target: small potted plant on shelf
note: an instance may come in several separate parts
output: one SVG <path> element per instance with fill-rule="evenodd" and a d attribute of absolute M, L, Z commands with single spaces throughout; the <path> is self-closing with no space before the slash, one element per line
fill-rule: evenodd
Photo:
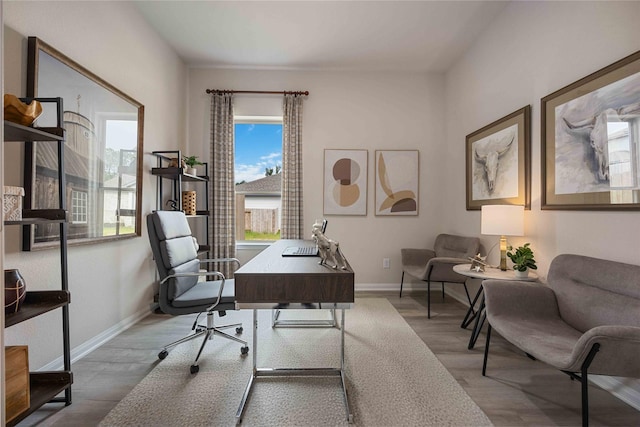
<path fill-rule="evenodd" d="M 518 278 L 526 278 L 528 275 L 529 269 L 536 270 L 537 268 L 536 262 L 534 258 L 533 252 L 529 246 L 531 243 L 525 243 L 524 245 L 517 248 L 512 253 L 512 248 L 506 253 L 513 263 L 513 268 L 515 271 L 515 276 Z"/>
<path fill-rule="evenodd" d="M 198 156 L 183 156 L 183 160 L 186 166 L 187 166 L 187 170 L 184 172 L 190 175 L 194 175 L 194 177 L 197 173 L 195 166 L 204 164 L 199 161 L 198 160 Z"/>

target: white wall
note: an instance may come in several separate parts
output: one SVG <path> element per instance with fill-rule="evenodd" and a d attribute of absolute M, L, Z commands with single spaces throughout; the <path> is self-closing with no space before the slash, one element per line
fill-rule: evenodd
<path fill-rule="evenodd" d="M 396 283 L 399 289 L 400 269 L 400 248 L 409 246 L 422 247 L 431 244 L 442 227 L 439 204 L 442 194 L 440 174 L 444 144 L 443 76 L 412 73 L 338 71 L 323 71 L 223 70 L 202 68 L 189 70 L 189 101 L 188 142 L 190 152 L 208 159 L 210 98 L 205 92 L 206 88 L 245 90 L 308 90 L 310 94 L 303 104 L 304 226 L 310 232 L 314 219 L 323 217 L 323 169 L 324 149 L 368 149 L 368 207 L 366 216 L 328 216 L 329 222 L 328 237 L 338 240 L 356 273 L 356 284 L 381 284 Z M 419 215 L 414 217 L 380 217 L 374 215 L 374 153 L 375 149 L 418 149 L 420 153 Z M 282 96 L 236 95 L 235 115 L 282 115 Z M 385 257 L 391 259 L 391 269 L 382 269 L 382 261 Z"/>
<path fill-rule="evenodd" d="M 511 239 L 514 244 L 530 242 L 539 263 L 540 273 L 545 276 L 552 258 L 561 253 L 576 253 L 636 264 L 640 264 L 640 251 L 636 250 L 640 239 L 639 212 L 541 211 L 540 99 L 547 95 L 638 50 L 640 6 L 639 2 L 513 2 L 456 65 L 447 74 L 446 82 L 447 128 L 446 161 L 443 173 L 445 205 L 449 213 L 442 223 L 445 229 L 461 228 L 464 232 L 478 235 L 480 230 L 480 212 L 465 210 L 465 136 L 470 133 L 528 104 L 532 104 L 532 209 L 525 214 L 525 237 Z M 494 237 L 482 236 L 486 247 L 493 245 Z"/>
<path fill-rule="evenodd" d="M 609 2 L 512 2 L 468 52 L 446 75 L 446 153 L 442 173 L 444 208 L 448 215 L 443 215 L 441 225 L 444 229 L 456 230 L 473 235 L 480 235 L 480 212 L 465 210 L 465 136 L 470 133 L 528 104 L 532 104 L 532 208 L 525 215 L 525 237 L 511 239 L 514 244 L 530 242 L 539 265 L 539 273 L 545 278 L 552 258 L 561 253 L 575 253 L 640 265 L 640 212 L 541 211 L 541 186 L 540 99 L 636 51 L 640 37 L 640 2 Z M 485 246 L 492 247 L 495 237 L 481 236 Z M 640 393 L 640 383 L 634 386 Z"/>
<path fill-rule="evenodd" d="M 175 148 L 184 139 L 186 100 L 184 94 L 186 83 L 186 68 L 177 56 L 146 23 L 132 4 L 123 2 L 4 2 L 5 42 L 5 92 L 25 96 L 26 88 L 26 36 L 37 36 L 138 101 L 145 106 L 143 186 L 142 216 L 155 208 L 155 179 L 147 172 L 155 163 L 155 158 L 148 153 L 154 150 Z M 152 262 L 144 221 L 142 236 L 116 242 L 70 247 L 68 258 L 70 291 L 71 347 L 75 348 L 113 327 L 148 312 L 152 301 L 155 268 Z M 28 344 L 31 369 L 38 369 L 61 355 L 60 309 L 5 330 L 5 344 Z M 5 234 L 6 255 L 4 264 L 6 268 L 19 268 L 26 280 L 28 289 L 59 289 L 59 264 L 58 251 L 50 250 L 27 253 L 20 251 L 20 231 L 18 227 L 8 227 Z M 4 168 L 6 185 L 21 185 L 23 159 L 20 145 L 6 146 Z"/>

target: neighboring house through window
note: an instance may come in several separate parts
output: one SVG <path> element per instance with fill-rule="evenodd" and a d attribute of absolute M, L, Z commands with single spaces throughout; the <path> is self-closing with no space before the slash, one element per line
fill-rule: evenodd
<path fill-rule="evenodd" d="M 77 224 L 86 224 L 88 220 L 87 211 L 88 213 L 88 192 L 82 191 L 72 190 L 71 194 L 72 208 L 72 223 Z"/>
<path fill-rule="evenodd" d="M 282 134 L 282 117 L 263 116 L 237 117 L 235 119 L 235 167 L 234 171 L 236 186 L 236 240 L 241 241 L 250 241 L 254 240 L 271 241 L 280 239 L 281 199 Z"/>

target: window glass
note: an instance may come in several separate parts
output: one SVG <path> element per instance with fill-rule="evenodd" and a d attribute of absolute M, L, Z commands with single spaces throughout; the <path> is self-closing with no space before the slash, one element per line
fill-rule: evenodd
<path fill-rule="evenodd" d="M 236 118 L 235 129 L 235 168 L 234 172 L 236 184 L 236 239 L 242 241 L 272 241 L 280 238 L 281 203 L 282 132 L 282 118 L 265 118 L 261 120 L 254 118 Z"/>

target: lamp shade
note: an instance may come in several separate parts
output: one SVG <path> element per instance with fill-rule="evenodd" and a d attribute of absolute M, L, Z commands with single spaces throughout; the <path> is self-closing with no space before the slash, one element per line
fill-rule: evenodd
<path fill-rule="evenodd" d="M 486 235 L 515 236 L 524 236 L 524 206 L 512 205 L 483 205 L 481 208 L 481 234 Z"/>

